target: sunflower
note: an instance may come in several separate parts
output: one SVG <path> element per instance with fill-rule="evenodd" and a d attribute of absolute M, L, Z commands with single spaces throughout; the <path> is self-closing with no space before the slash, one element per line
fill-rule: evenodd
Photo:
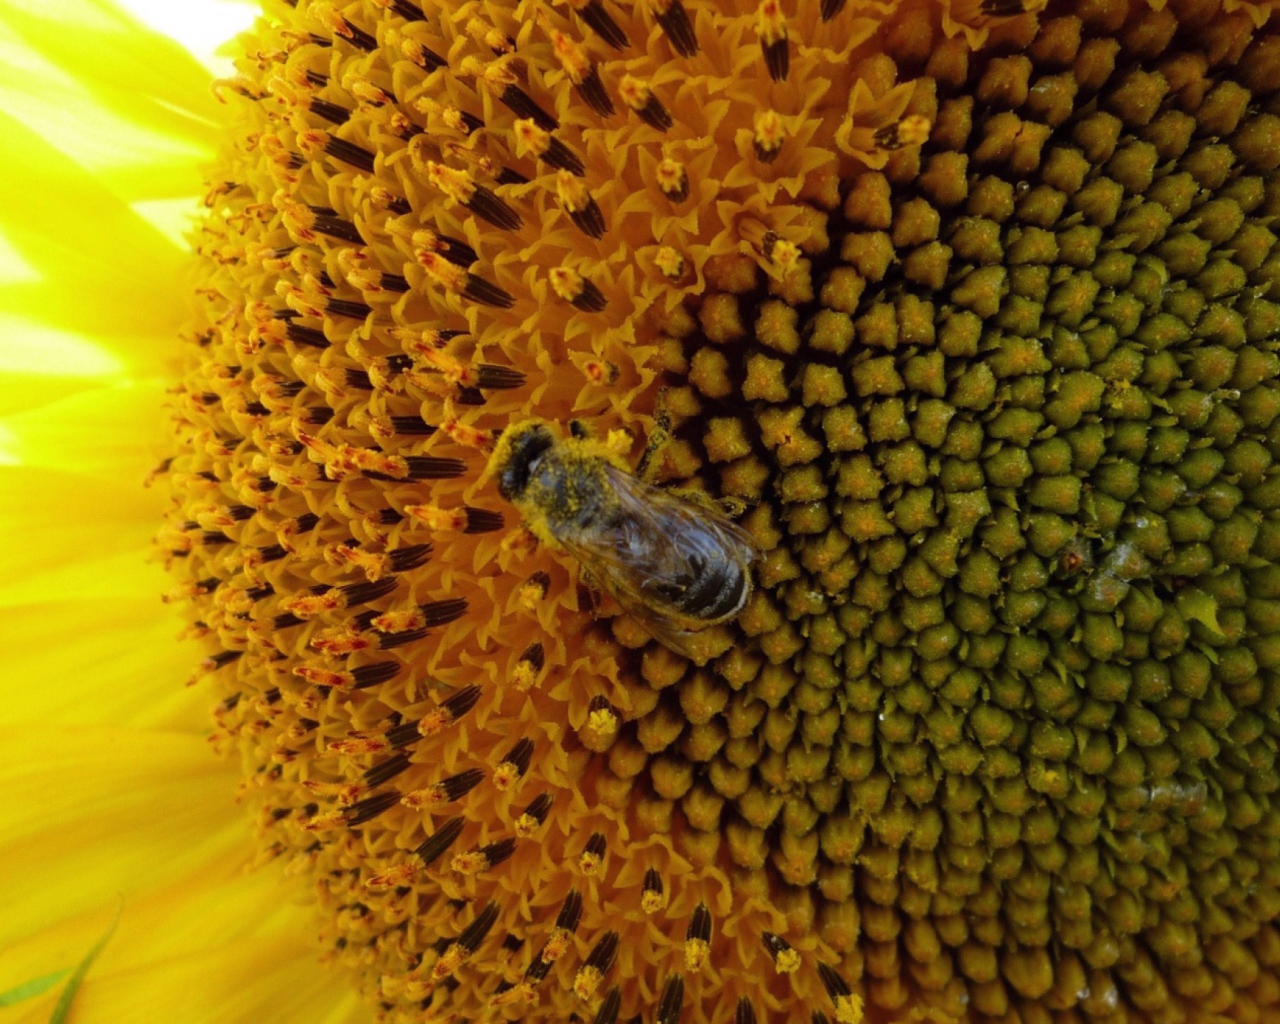
<path fill-rule="evenodd" d="M 162 503 L 141 484 L 168 446 L 158 408 L 172 375 L 173 337 L 186 314 L 185 243 L 167 228 L 181 206 L 197 207 L 200 165 L 212 157 L 216 111 L 208 90 L 209 73 L 177 46 L 102 2 L 63 2 L 38 9 L 0 7 L 0 104 L 5 168 L 0 196 L 0 435 L 3 449 L 0 512 L 7 538 L 0 581 L 6 663 L 0 728 L 6 807 L 0 829 L 4 867 L 0 890 L 0 1013 L 6 1021 L 49 1021 L 60 998 L 75 998 L 71 1021 L 343 1021 L 368 1015 L 315 961 L 306 908 L 281 899 L 278 878 L 249 872 L 241 812 L 231 802 L 236 773 L 208 753 L 206 696 L 183 687 L 191 659 L 173 639 L 185 627 L 159 600 L 171 584 L 147 556 Z M 66 986 L 118 916 L 118 924 L 78 986 Z"/>
<path fill-rule="evenodd" d="M 197 246 L 203 264 L 171 412 L 176 445 L 161 464 L 171 503 L 158 543 L 209 649 L 197 682 L 218 692 L 215 743 L 238 756 L 263 851 L 312 883 L 323 942 L 388 1020 L 551 1019 L 902 1021 L 1252 1021 L 1276 1014 L 1280 840 L 1274 808 L 1280 540 L 1274 425 L 1280 421 L 1280 255 L 1270 226 L 1280 206 L 1280 44 L 1268 4 L 1126 3 L 713 4 L 313 2 L 271 5 L 220 95 L 231 113 Z M 572 560 L 535 543 L 483 474 L 496 435 L 520 419 L 575 420 L 637 458 L 659 414 L 673 434 L 658 451 L 657 479 L 731 501 L 762 554 L 755 593 L 736 622 L 704 631 L 680 654 L 584 584 Z"/>

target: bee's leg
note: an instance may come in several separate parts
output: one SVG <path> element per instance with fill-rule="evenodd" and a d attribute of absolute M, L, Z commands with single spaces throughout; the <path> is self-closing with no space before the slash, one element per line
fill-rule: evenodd
<path fill-rule="evenodd" d="M 646 483 L 652 483 L 658 467 L 655 458 L 672 439 L 672 423 L 670 414 L 666 407 L 666 388 L 659 390 L 654 415 L 654 425 L 647 439 L 645 448 L 637 464 L 636 476 Z"/>
<path fill-rule="evenodd" d="M 583 421 L 575 418 L 568 422 L 568 427 L 571 435 L 576 439 L 582 440 L 588 438 L 590 435 L 589 429 Z"/>

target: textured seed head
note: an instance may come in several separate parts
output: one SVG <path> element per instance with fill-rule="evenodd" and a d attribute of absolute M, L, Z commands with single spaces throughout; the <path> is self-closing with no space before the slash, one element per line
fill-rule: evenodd
<path fill-rule="evenodd" d="M 1268 1020 L 1280 1011 L 1275 746 L 1280 632 L 1277 336 L 1280 332 L 1280 45 L 1268 6 L 1236 3 L 846 3 L 513 5 L 387 0 L 344 6 L 302 1 L 273 7 L 244 58 L 199 247 L 205 267 L 178 394 L 171 519 L 159 539 L 210 653 L 200 667 L 221 689 L 215 741 L 241 754 L 265 849 L 313 882 L 327 944 L 389 1021 L 579 1019 L 893 1021 Z M 644 470 L 654 482 L 728 500 L 760 551 L 753 593 L 737 620 L 696 635 L 682 655 L 600 595 L 575 561 L 536 543 L 482 472 L 496 436 L 527 417 L 581 422 L 625 461 L 653 439 Z"/>

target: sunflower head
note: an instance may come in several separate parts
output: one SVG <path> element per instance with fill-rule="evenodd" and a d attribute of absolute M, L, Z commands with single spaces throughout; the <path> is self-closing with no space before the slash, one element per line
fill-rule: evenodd
<path fill-rule="evenodd" d="M 575 1 L 566 5 L 299 2 L 272 6 L 223 94 L 235 112 L 200 242 L 206 277 L 176 412 L 180 439 L 169 553 L 214 652 L 204 666 L 224 690 L 218 735 L 242 754 L 266 849 L 314 881 L 326 942 L 391 1020 L 646 1019 L 1008 1021 L 1263 1020 L 1280 1000 L 1280 833 L 1273 795 L 1280 624 L 1275 423 L 1280 423 L 1280 255 L 1271 223 L 1280 210 L 1280 42 L 1268 6 L 1229 1 L 1036 3 L 962 0 L 898 5 Z M 599 595 L 500 500 L 523 492 L 513 453 L 553 443 L 531 419 L 588 421 L 619 465 L 636 465 L 646 438 L 655 480 L 732 502 L 762 557 L 743 612 L 680 653 Z"/>

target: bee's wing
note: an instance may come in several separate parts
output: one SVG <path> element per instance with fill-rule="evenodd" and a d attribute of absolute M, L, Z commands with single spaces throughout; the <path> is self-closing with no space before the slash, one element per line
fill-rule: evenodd
<path fill-rule="evenodd" d="M 567 539 L 562 542 L 597 581 L 629 611 L 660 631 L 686 633 L 690 620 L 676 611 L 672 604 L 704 567 L 733 556 L 742 560 L 744 570 L 754 556 L 754 546 L 748 535 L 724 516 L 674 496 L 614 467 L 607 467 L 607 475 L 616 492 L 622 514 L 618 523 L 590 538 Z"/>

